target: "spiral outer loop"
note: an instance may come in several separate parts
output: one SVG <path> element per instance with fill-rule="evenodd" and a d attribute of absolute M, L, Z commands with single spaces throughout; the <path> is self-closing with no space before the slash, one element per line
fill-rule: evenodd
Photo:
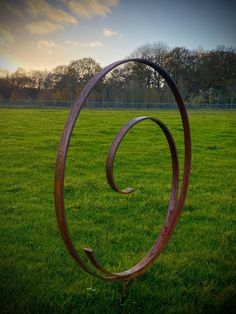
<path fill-rule="evenodd" d="M 184 203 L 187 195 L 191 166 L 191 140 L 190 127 L 187 112 L 183 100 L 175 83 L 168 73 L 158 65 L 148 60 L 135 58 L 117 61 L 106 67 L 96 74 L 86 85 L 73 105 L 65 126 L 58 149 L 56 162 L 54 192 L 56 215 L 60 233 L 68 251 L 77 264 L 86 272 L 98 278 L 110 281 L 126 281 L 134 278 L 143 273 L 150 267 L 166 246 L 179 220 Z M 80 112 L 87 98 L 98 81 L 115 68 L 129 62 L 135 62 L 144 64 L 151 67 L 165 79 L 171 90 L 176 100 L 180 114 L 183 127 L 184 137 L 184 167 L 182 184 L 179 190 L 179 169 L 178 158 L 175 144 L 172 135 L 164 123 L 154 117 L 144 116 L 136 118 L 130 121 L 119 131 L 112 144 L 109 151 L 106 164 L 106 174 L 108 182 L 112 189 L 119 193 L 126 194 L 134 192 L 134 188 L 128 187 L 124 189 L 120 189 L 115 182 L 113 174 L 113 165 L 116 153 L 121 142 L 124 137 L 134 125 L 145 120 L 150 120 L 160 127 L 165 136 L 169 146 L 172 162 L 172 188 L 169 205 L 164 225 L 158 237 L 153 245 L 144 258 L 134 266 L 127 270 L 120 272 L 112 272 L 108 270 L 99 262 L 91 248 L 85 248 L 84 252 L 95 269 L 88 267 L 78 253 L 72 241 L 67 224 L 64 205 L 64 181 L 67 153 L 74 127 Z"/>

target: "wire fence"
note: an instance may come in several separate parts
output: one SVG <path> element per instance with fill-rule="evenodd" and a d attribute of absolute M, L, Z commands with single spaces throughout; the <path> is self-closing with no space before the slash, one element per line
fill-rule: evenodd
<path fill-rule="evenodd" d="M 140 103 L 120 102 L 116 101 L 112 102 L 104 101 L 100 102 L 96 101 L 86 101 L 84 108 L 91 109 L 97 109 L 120 110 L 149 110 L 164 109 L 162 110 L 171 109 L 178 109 L 175 103 L 172 104 L 168 103 Z M 56 109 L 71 108 L 74 102 L 70 101 L 49 101 L 41 100 L 43 101 L 37 100 L 0 100 L 0 108 L 37 108 L 48 109 L 46 108 Z M 208 104 L 204 103 L 202 104 L 186 104 L 188 109 L 205 110 L 236 110 L 236 104 Z"/>

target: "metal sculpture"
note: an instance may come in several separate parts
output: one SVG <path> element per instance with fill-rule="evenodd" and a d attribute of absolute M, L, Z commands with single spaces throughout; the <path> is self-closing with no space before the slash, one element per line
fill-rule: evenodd
<path fill-rule="evenodd" d="M 134 58 L 115 62 L 101 70 L 94 78 L 90 80 L 81 93 L 72 108 L 63 131 L 57 154 L 55 178 L 55 204 L 57 220 L 62 238 L 68 251 L 77 264 L 86 272 L 96 277 L 110 281 L 126 281 L 134 278 L 143 273 L 147 270 L 160 254 L 167 244 L 177 224 L 186 198 L 188 187 L 191 165 L 191 142 L 190 127 L 187 112 L 183 100 L 177 87 L 172 79 L 164 69 L 152 62 L 145 59 Z M 127 194 L 131 193 L 135 190 L 130 187 L 121 190 L 116 184 L 113 175 L 113 165 L 115 156 L 120 143 L 125 135 L 135 124 L 148 119 L 157 124 L 163 132 L 168 142 L 172 160 L 172 190 L 168 209 L 164 225 L 160 233 L 153 246 L 142 260 L 134 266 L 127 270 L 120 272 L 112 272 L 106 269 L 97 259 L 92 249 L 85 248 L 84 251 L 91 263 L 99 272 L 94 271 L 84 263 L 74 246 L 70 236 L 66 221 L 64 205 L 64 181 L 66 158 L 71 136 L 76 122 L 83 105 L 96 83 L 112 70 L 117 67 L 128 62 L 136 62 L 144 64 L 151 67 L 165 79 L 175 97 L 182 121 L 184 136 L 184 146 L 185 150 L 184 167 L 182 185 L 179 192 L 179 169 L 177 152 L 174 141 L 170 132 L 163 122 L 153 117 L 145 116 L 136 118 L 128 122 L 120 131 L 114 140 L 109 151 L 106 164 L 106 173 L 108 182 L 112 189 L 120 193 Z"/>

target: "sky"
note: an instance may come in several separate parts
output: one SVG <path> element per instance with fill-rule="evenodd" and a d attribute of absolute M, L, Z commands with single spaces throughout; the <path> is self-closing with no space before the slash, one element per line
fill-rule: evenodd
<path fill-rule="evenodd" d="M 0 67 L 14 72 L 19 66 L 27 69 L 50 70 L 61 64 L 68 64 L 72 60 L 88 57 L 94 58 L 102 67 L 112 62 L 129 56 L 135 49 L 144 44 L 161 42 L 172 48 L 177 46 L 192 49 L 214 49 L 221 44 L 227 47 L 236 47 L 236 0 L 169 0 L 39 0 L 0 0 Z"/>

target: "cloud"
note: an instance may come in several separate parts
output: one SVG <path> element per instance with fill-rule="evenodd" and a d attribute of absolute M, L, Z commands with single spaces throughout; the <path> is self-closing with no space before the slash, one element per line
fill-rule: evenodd
<path fill-rule="evenodd" d="M 117 32 L 110 30 L 112 29 L 104 28 L 103 31 L 103 35 L 107 37 L 120 36 L 121 36 L 121 34 Z"/>
<path fill-rule="evenodd" d="M 83 44 L 82 45 L 83 47 L 92 48 L 101 47 L 104 45 L 99 41 L 94 41 L 96 42 L 91 42 Z"/>
<path fill-rule="evenodd" d="M 77 42 L 68 40 L 68 41 L 65 42 L 66 44 L 74 47 L 78 47 L 79 45 L 79 43 Z"/>
<path fill-rule="evenodd" d="M 48 41 L 42 40 L 38 42 L 38 46 L 42 48 L 42 47 L 45 48 L 50 48 L 58 46 L 52 41 Z"/>
<path fill-rule="evenodd" d="M 36 35 L 44 34 L 52 32 L 63 29 L 63 27 L 59 24 L 52 23 L 48 21 L 37 21 L 39 22 L 34 22 L 27 25 L 26 28 L 31 34 L 38 34 Z"/>
<path fill-rule="evenodd" d="M 106 17 L 111 11 L 111 7 L 114 7 L 118 5 L 119 1 L 120 0 L 83 0 L 79 1 L 75 0 L 61 0 L 66 4 L 67 4 L 70 9 L 78 15 L 83 17 L 90 18 L 97 15 L 100 16 L 104 16 Z"/>
<path fill-rule="evenodd" d="M 52 41 L 41 40 L 40 42 L 39 40 L 37 47 L 48 54 L 51 55 L 53 54 L 52 48 L 56 48 L 61 47 L 54 42 Z"/>
<path fill-rule="evenodd" d="M 85 43 L 80 43 L 72 41 L 66 41 L 66 44 L 70 45 L 74 47 L 90 48 L 94 48 L 101 47 L 103 46 L 102 42 L 98 41 L 91 42 Z"/>
<path fill-rule="evenodd" d="M 34 1 L 30 0 L 26 0 L 28 14 L 29 13 L 31 16 L 36 17 L 40 16 L 48 18 L 51 21 L 56 22 L 62 24 L 74 24 L 78 22 L 73 16 L 62 10 L 51 5 L 45 0 L 40 0 Z"/>
<path fill-rule="evenodd" d="M 9 27 L 3 24 L 0 24 L 0 45 L 3 45 L 8 44 L 14 41 L 14 38 L 10 31 Z"/>
<path fill-rule="evenodd" d="M 12 13 L 15 15 L 19 16 L 20 18 L 24 18 L 24 15 L 23 14 L 18 8 L 11 4 L 11 6 L 9 3 L 5 3 L 5 7 Z"/>

